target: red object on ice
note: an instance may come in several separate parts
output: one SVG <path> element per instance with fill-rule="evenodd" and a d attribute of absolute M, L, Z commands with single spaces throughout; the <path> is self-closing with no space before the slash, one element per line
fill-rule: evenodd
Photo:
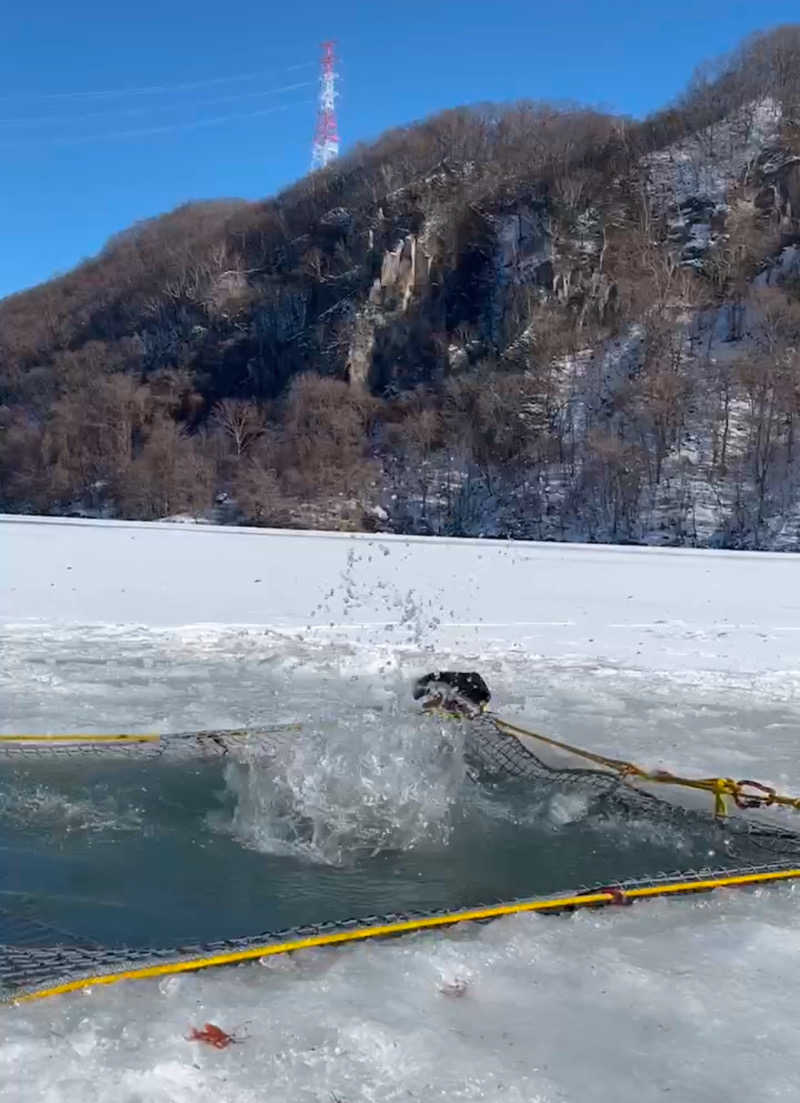
<path fill-rule="evenodd" d="M 191 1027 L 191 1033 L 186 1039 L 190 1041 L 199 1041 L 218 1049 L 224 1049 L 229 1045 L 235 1043 L 237 1039 L 212 1023 L 205 1023 L 202 1029 Z"/>

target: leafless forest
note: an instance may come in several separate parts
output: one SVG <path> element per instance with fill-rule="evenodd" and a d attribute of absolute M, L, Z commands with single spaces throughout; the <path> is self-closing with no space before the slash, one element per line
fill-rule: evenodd
<path fill-rule="evenodd" d="M 188 513 L 234 523 L 526 537 L 800 549 L 800 25 L 755 37 L 695 74 L 681 99 L 644 122 L 612 117 L 574 105 L 535 103 L 461 108 L 389 133 L 264 203 L 197 203 L 131 229 L 69 275 L 0 302 L 0 509 L 150 519 Z"/>

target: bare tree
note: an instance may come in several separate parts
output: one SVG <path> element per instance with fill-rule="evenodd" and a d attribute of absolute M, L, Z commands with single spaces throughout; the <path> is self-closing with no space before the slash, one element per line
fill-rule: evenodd
<path fill-rule="evenodd" d="M 281 489 L 280 482 L 274 469 L 268 466 L 260 456 L 247 459 L 238 467 L 232 488 L 235 499 L 245 521 L 250 524 L 259 525 L 280 525 L 286 523 L 288 515 L 287 504 Z"/>
<path fill-rule="evenodd" d="M 376 404 L 369 396 L 341 381 L 309 373 L 298 377 L 291 385 L 284 410 L 280 470 L 281 478 L 290 492 L 311 499 L 320 498 L 337 492 L 360 493 L 369 481 L 372 469 L 366 455 L 368 434 Z"/>
<path fill-rule="evenodd" d="M 747 402 L 748 448 L 756 494 L 756 524 L 759 532 L 766 519 L 770 495 L 785 489 L 786 482 L 792 480 L 795 460 L 795 435 L 800 406 L 800 304 L 791 300 L 779 290 L 765 289 L 753 295 L 751 301 L 753 320 L 751 328 L 756 350 L 739 363 L 739 377 Z"/>
<path fill-rule="evenodd" d="M 212 422 L 220 428 L 230 442 L 234 456 L 238 460 L 265 432 L 266 420 L 263 412 L 254 401 L 241 399 L 227 398 L 215 405 L 212 411 Z"/>
<path fill-rule="evenodd" d="M 210 507 L 214 488 L 214 467 L 194 438 L 186 434 L 173 422 L 161 416 L 152 425 L 141 451 L 116 481 L 116 497 L 123 516 L 153 519 L 180 512 L 201 513 Z"/>
<path fill-rule="evenodd" d="M 587 461 L 581 480 L 575 489 L 571 507 L 578 519 L 588 528 L 590 537 L 594 539 L 629 540 L 636 539 L 641 511 L 641 493 L 646 463 L 641 448 L 628 444 L 614 436 L 596 431 L 591 434 L 588 442 Z"/>

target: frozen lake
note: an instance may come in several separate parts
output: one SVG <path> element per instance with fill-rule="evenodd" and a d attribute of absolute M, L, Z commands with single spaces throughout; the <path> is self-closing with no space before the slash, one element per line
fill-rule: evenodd
<path fill-rule="evenodd" d="M 420 724 L 407 690 L 413 677 L 431 667 L 458 665 L 481 670 L 492 688 L 496 711 L 554 735 L 652 766 L 764 779 L 788 791 L 800 791 L 797 733 L 800 716 L 800 561 L 799 557 L 255 533 L 241 530 L 9 520 L 0 524 L 0 613 L 3 641 L 0 726 L 4 731 L 180 730 L 302 721 L 304 736 L 287 741 L 266 771 L 239 769 L 172 797 L 187 818 L 175 843 L 192 873 L 186 890 L 202 901 L 204 847 L 228 847 L 215 875 L 240 863 L 254 881 L 274 862 L 316 873 L 321 900 L 359 904 L 361 890 L 389 892 L 393 881 L 405 892 L 501 893 L 514 884 L 524 894 L 525 843 L 540 848 L 592 836 L 601 861 L 618 856 L 625 875 L 641 858 L 687 867 L 702 861 L 704 842 L 679 831 L 670 839 L 608 833 L 556 799 L 527 806 L 517 793 L 465 791 L 455 745 L 444 755 L 419 741 Z M 384 944 L 303 953 L 287 960 L 155 982 L 137 982 L 1 1011 L 0 1092 L 8 1100 L 186 1101 L 315 1100 L 583 1100 L 718 1099 L 722 1081 L 764 1099 L 796 1099 L 797 1000 L 786 983 L 799 949 L 796 888 L 789 886 L 551 919 L 530 916 Z M 105 846 L 109 885 L 125 888 L 107 840 L 148 846 L 143 826 L 164 811 L 161 797 L 132 775 L 71 777 L 66 766 L 3 766 L 0 823 L 24 852 L 32 823 L 54 839 L 53 869 Z M 209 1020 L 248 1037 L 221 1053 L 184 1041 L 189 1027 Z M 32 886 L 11 860 L 3 876 L 7 900 Z M 80 921 L 80 902 L 52 902 L 53 916 Z M 483 882 L 481 845 L 506 856 Z M 565 861 L 562 888 L 593 878 Z M 457 978 L 468 983 L 461 999 L 445 994 Z M 259 901 L 234 903 L 255 922 Z"/>

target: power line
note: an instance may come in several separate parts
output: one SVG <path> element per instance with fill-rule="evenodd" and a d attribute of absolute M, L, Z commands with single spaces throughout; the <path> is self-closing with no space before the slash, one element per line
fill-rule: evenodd
<path fill-rule="evenodd" d="M 314 100 L 305 100 L 245 113 L 236 113 L 182 123 L 123 131 L 113 131 L 72 138 L 56 138 L 45 144 L 59 147 L 89 144 L 96 142 L 122 140 L 164 134 L 213 126 L 234 121 L 250 119 L 288 110 L 315 102 Z M 30 142 L 11 143 L 0 143 L 0 148 L 16 148 L 22 145 L 30 146 Z"/>
<path fill-rule="evenodd" d="M 116 109 L 109 111 L 90 112 L 69 116 L 22 116 L 0 120 L 0 126 L 10 127 L 43 126 L 50 124 L 68 124 L 94 119 L 125 117 L 138 117 L 155 112 L 181 110 L 187 107 L 205 107 L 220 103 L 233 102 L 281 94 L 312 86 L 314 81 L 302 81 L 276 88 L 213 98 L 199 101 L 194 101 L 189 105 L 182 103 L 154 104 L 139 108 Z"/>
<path fill-rule="evenodd" d="M 46 100 L 107 98 L 169 93 L 194 90 L 215 85 L 256 79 L 277 72 L 288 72 L 313 67 L 315 63 L 310 62 L 287 66 L 283 66 L 275 70 L 260 70 L 242 74 L 166 85 L 98 90 L 39 93 L 24 92 L 6 93 L 0 96 L 0 102 L 22 98 L 39 101 Z"/>

